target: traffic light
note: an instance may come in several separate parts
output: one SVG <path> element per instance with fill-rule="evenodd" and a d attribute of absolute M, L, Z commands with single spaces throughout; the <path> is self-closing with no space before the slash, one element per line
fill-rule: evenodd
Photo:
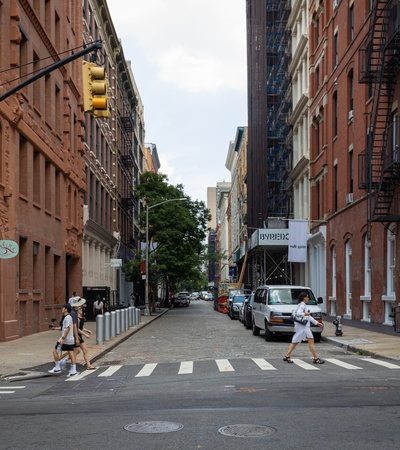
<path fill-rule="evenodd" d="M 92 114 L 96 117 L 103 117 L 107 118 L 111 116 L 109 109 L 108 86 L 108 79 L 104 68 L 98 66 L 94 63 L 83 61 L 82 69 L 83 81 L 83 88 L 84 110 L 86 112 Z"/>

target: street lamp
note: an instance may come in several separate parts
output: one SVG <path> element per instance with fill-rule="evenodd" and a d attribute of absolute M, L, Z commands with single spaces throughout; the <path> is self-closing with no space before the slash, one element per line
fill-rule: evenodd
<path fill-rule="evenodd" d="M 150 206 L 146 205 L 146 263 L 145 268 L 146 272 L 145 277 L 145 316 L 150 315 L 149 302 L 149 248 L 148 225 L 149 210 L 165 203 L 176 201 L 180 201 L 187 200 L 186 198 L 178 198 L 166 200 Z"/>

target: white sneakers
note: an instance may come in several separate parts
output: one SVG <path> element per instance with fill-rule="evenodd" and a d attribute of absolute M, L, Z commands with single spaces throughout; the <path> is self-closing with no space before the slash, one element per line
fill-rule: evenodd
<path fill-rule="evenodd" d="M 72 377 L 78 375 L 78 372 L 70 373 L 72 372 L 68 373 L 67 377 L 70 378 L 68 377 Z"/>
<path fill-rule="evenodd" d="M 55 374 L 60 373 L 62 372 L 61 368 L 57 368 L 56 366 L 54 367 L 52 368 L 54 369 L 49 370 L 48 373 Z"/>

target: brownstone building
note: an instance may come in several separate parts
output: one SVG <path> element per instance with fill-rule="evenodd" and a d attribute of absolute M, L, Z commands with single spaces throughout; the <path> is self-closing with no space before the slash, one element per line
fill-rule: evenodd
<path fill-rule="evenodd" d="M 311 232 L 316 233 L 326 226 L 326 265 L 328 313 L 332 315 L 338 314 L 351 319 L 391 324 L 391 310 L 398 302 L 400 293 L 396 275 L 398 270 L 396 261 L 400 258 L 398 236 L 400 216 L 399 201 L 399 130 L 398 126 L 399 88 L 395 86 L 399 76 L 399 2 L 387 0 L 325 1 L 310 1 L 309 10 L 311 21 L 309 38 L 310 70 L 310 130 Z"/>
<path fill-rule="evenodd" d="M 82 266 L 81 262 L 83 197 L 85 178 L 83 158 L 83 116 L 81 104 L 81 58 L 61 67 L 23 88 L 0 102 L 0 222 L 1 238 L 13 241 L 19 245 L 19 254 L 13 258 L 0 260 L 0 340 L 5 341 L 47 329 L 52 318 L 58 318 L 60 313 L 59 305 L 65 302 L 74 287 L 82 285 Z M 80 3 L 57 0 L 10 0 L 0 2 L 0 95 L 28 78 L 34 73 L 82 48 L 82 11 Z"/>

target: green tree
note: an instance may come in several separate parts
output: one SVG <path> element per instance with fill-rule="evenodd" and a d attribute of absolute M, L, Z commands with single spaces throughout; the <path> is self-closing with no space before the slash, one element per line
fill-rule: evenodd
<path fill-rule="evenodd" d="M 210 218 L 210 214 L 204 202 L 191 200 L 184 192 L 182 185 L 173 186 L 168 183 L 167 175 L 150 172 L 146 172 L 141 175 L 140 183 L 135 190 L 135 196 L 143 206 L 139 216 L 139 227 L 143 230 L 140 241 L 145 242 L 146 217 L 146 206 L 160 205 L 149 209 L 148 229 L 149 247 L 149 285 L 154 293 L 156 289 L 156 282 L 165 282 L 168 297 L 169 291 L 178 289 L 189 280 L 198 279 L 203 267 L 205 252 L 204 240 L 207 232 L 207 223 Z M 140 280 L 140 259 L 145 260 L 145 255 L 140 255 L 140 257 L 126 265 L 124 269 L 127 279 L 134 281 Z M 186 200 L 161 203 L 169 200 L 182 198 Z"/>

